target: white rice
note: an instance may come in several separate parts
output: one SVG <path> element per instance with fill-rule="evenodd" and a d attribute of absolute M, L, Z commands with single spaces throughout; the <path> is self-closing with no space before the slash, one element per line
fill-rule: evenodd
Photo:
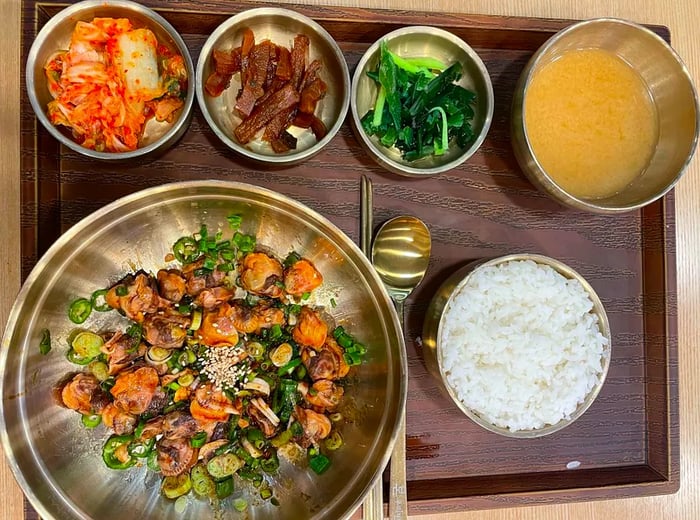
<path fill-rule="evenodd" d="M 507 262 L 494 266 L 483 266 L 476 269 L 445 311 L 441 333 L 441 363 L 448 382 L 462 403 L 490 423 L 513 431 L 536 429 L 555 424 L 571 415 L 599 381 L 602 375 L 604 356 L 608 355 L 607 340 L 601 333 L 591 299 L 580 282 L 566 278 L 551 267 L 528 260 Z"/>

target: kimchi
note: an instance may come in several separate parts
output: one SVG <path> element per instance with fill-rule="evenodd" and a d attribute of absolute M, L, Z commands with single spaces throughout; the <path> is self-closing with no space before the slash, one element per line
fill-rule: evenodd
<path fill-rule="evenodd" d="M 107 152 L 127 152 L 138 148 L 146 122 L 153 117 L 160 122 L 172 122 L 183 105 L 187 90 L 188 77 L 183 57 L 160 44 L 153 32 L 145 28 L 134 28 L 127 18 L 95 18 L 90 22 L 78 21 L 73 32 L 68 50 L 57 52 L 50 57 L 44 66 L 52 99 L 48 105 L 48 117 L 52 124 L 69 128 L 75 141 L 86 148 Z"/>

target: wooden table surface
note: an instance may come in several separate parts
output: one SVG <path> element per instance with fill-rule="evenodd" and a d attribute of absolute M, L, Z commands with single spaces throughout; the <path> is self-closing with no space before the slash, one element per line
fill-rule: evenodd
<path fill-rule="evenodd" d="M 681 487 L 678 494 L 655 497 L 473 512 L 460 514 L 439 514 L 417 517 L 426 520 L 478 519 L 489 520 L 554 520 L 598 518 L 612 520 L 700 519 L 700 396 L 700 348 L 700 337 L 693 318 L 700 313 L 700 200 L 700 161 L 696 158 L 676 190 L 677 252 L 679 329 L 681 443 Z M 432 11 L 579 19 L 604 16 L 626 18 L 637 22 L 666 25 L 671 31 L 673 46 L 685 61 L 697 86 L 700 75 L 700 40 L 695 29 L 700 17 L 700 3 L 695 0 L 675 0 L 668 2 L 647 0 L 473 0 L 305 0 L 313 4 L 339 5 Z M 20 222 L 19 142 L 20 72 L 22 66 L 20 52 L 20 0 L 0 0 L 0 12 L 5 20 L 0 38 L 0 216 L 0 308 L 0 327 L 4 325 L 20 283 L 20 254 L 18 237 Z M 5 519 L 18 520 L 23 518 L 22 495 L 3 459 L 0 463 L 0 516 Z"/>

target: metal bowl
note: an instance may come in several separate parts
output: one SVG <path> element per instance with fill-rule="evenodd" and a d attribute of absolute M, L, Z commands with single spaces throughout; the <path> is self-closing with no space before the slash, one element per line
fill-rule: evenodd
<path fill-rule="evenodd" d="M 688 70 L 676 52 L 663 40 L 648 29 L 628 21 L 607 18 L 579 22 L 561 31 L 548 40 L 531 58 L 521 75 L 515 91 L 512 109 L 511 136 L 515 155 L 524 173 L 534 185 L 562 204 L 581 210 L 602 213 L 613 213 L 634 210 L 661 198 L 680 180 L 694 153 L 698 139 L 698 98 Z M 603 49 L 620 57 L 638 73 L 646 85 L 657 113 L 659 130 L 655 150 L 645 170 L 619 193 L 603 199 L 587 199 L 576 197 L 559 186 L 540 165 L 530 143 L 523 115 L 530 81 L 538 71 L 570 49 Z"/>
<path fill-rule="evenodd" d="M 184 133 L 189 125 L 194 97 L 194 66 L 188 50 L 184 42 L 173 26 L 157 13 L 137 3 L 126 0 L 87 0 L 67 7 L 51 18 L 39 32 L 30 49 L 26 65 L 26 83 L 29 99 L 36 116 L 49 133 L 62 144 L 75 151 L 89 157 L 103 160 L 122 161 L 151 155 L 165 150 L 175 143 Z M 189 79 L 187 93 L 183 106 L 172 123 L 158 122 L 152 117 L 145 125 L 139 148 L 128 152 L 102 152 L 86 148 L 74 141 L 68 128 L 52 126 L 45 112 L 48 103 L 53 99 L 48 89 L 44 66 L 50 56 L 59 50 L 68 48 L 77 21 L 90 21 L 96 17 L 117 17 L 128 18 L 136 28 L 149 28 L 157 37 L 159 44 L 165 45 L 169 50 L 183 56 Z"/>
<path fill-rule="evenodd" d="M 226 20 L 212 33 L 203 46 L 197 64 L 196 94 L 198 102 L 207 122 L 219 139 L 236 153 L 262 164 L 277 165 L 288 165 L 300 163 L 316 154 L 331 141 L 341 127 L 348 109 L 350 86 L 348 67 L 342 52 L 333 37 L 319 24 L 307 17 L 292 10 L 281 8 L 254 8 L 242 12 Z M 308 62 L 318 58 L 323 64 L 318 76 L 327 84 L 327 92 L 318 105 L 315 114 L 324 122 L 328 134 L 318 142 L 311 131 L 292 127 L 290 132 L 297 138 L 297 148 L 285 153 L 275 153 L 268 143 L 258 137 L 246 145 L 240 144 L 233 132 L 242 120 L 234 111 L 237 94 L 240 87 L 240 74 L 235 74 L 229 87 L 219 97 L 211 97 L 204 90 L 204 84 L 213 70 L 212 51 L 219 49 L 232 49 L 241 45 L 242 35 L 246 27 L 254 32 L 256 42 L 268 39 L 274 43 L 291 49 L 294 38 L 297 34 L 305 34 L 310 40 Z"/>
<path fill-rule="evenodd" d="M 170 501 L 160 496 L 157 476 L 143 467 L 121 472 L 108 469 L 101 461 L 101 447 L 108 434 L 104 427 L 86 431 L 76 413 L 56 405 L 51 388 L 66 374 L 76 369 L 65 358 L 67 334 L 75 327 L 67 318 L 67 304 L 79 295 L 87 295 L 139 267 L 152 272 L 163 266 L 166 253 L 179 237 L 199 230 L 201 222 L 213 229 L 225 223 L 232 211 L 243 216 L 243 232 L 257 234 L 258 243 L 284 255 L 294 249 L 313 261 L 325 277 L 316 297 L 336 320 L 369 347 L 363 363 L 349 374 L 345 394 L 354 416 L 341 430 L 345 445 L 334 453 L 332 466 L 320 477 L 307 468 L 296 468 L 284 463 L 272 484 L 279 506 L 249 498 L 248 519 L 335 519 L 349 517 L 387 463 L 406 396 L 406 359 L 400 326 L 393 307 L 375 270 L 349 238 L 321 215 L 283 195 L 247 184 L 210 181 L 175 183 L 149 189 L 120 199 L 87 217 L 63 234 L 39 261 L 26 280 L 11 311 L 0 353 L 2 445 L 17 481 L 43 519 L 183 518 Z M 213 515 L 207 500 L 189 500 L 186 517 L 207 518 Z M 97 313 L 83 326 L 107 329 L 119 316 L 115 313 Z M 43 328 L 51 331 L 53 348 L 47 356 L 40 355 L 38 346 Z M 227 498 L 223 511 L 233 507 Z M 338 305 L 332 309 L 331 297 Z"/>
<path fill-rule="evenodd" d="M 479 55 L 463 40 L 446 30 L 427 26 L 411 26 L 398 29 L 387 34 L 370 46 L 357 65 L 353 76 L 351 96 L 351 112 L 354 131 L 360 143 L 370 156 L 381 166 L 394 173 L 407 176 L 420 177 L 435 175 L 457 167 L 472 156 L 485 140 L 492 121 L 494 106 L 494 92 L 489 74 Z M 453 146 L 442 156 L 433 155 L 411 162 L 404 160 L 396 147 L 387 148 L 381 144 L 376 136 L 369 137 L 361 127 L 361 119 L 375 104 L 377 89 L 375 81 L 367 76 L 367 72 L 376 69 L 379 59 L 381 40 L 387 40 L 389 49 L 402 57 L 433 57 L 448 65 L 458 61 L 463 65 L 463 74 L 458 84 L 476 93 L 475 115 L 471 123 L 476 137 L 468 148 L 463 149 Z"/>
<path fill-rule="evenodd" d="M 597 397 L 604 382 L 609 368 L 611 353 L 611 333 L 607 316 L 601 301 L 592 287 L 580 274 L 561 262 L 549 257 L 533 254 L 513 254 L 488 260 L 474 261 L 459 269 L 443 283 L 431 301 L 425 319 L 423 331 L 423 355 L 429 372 L 440 382 L 443 389 L 462 412 L 476 423 L 487 430 L 510 438 L 536 438 L 554 433 L 570 425 L 588 409 Z M 455 297 L 468 282 L 472 274 L 477 268 L 496 265 L 519 260 L 531 260 L 538 264 L 549 266 L 566 278 L 576 280 L 581 284 L 593 302 L 593 312 L 597 317 L 601 334 L 606 338 L 608 342 L 601 360 L 601 375 L 598 383 L 578 406 L 568 419 L 563 419 L 555 424 L 546 425 L 539 429 L 514 431 L 493 424 L 465 405 L 459 398 L 456 392 L 449 383 L 442 366 L 443 351 L 444 347 L 440 340 L 443 330 L 445 312 Z"/>

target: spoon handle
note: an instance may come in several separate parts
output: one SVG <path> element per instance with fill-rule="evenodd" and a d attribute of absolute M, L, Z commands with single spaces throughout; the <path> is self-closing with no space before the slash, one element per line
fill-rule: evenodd
<path fill-rule="evenodd" d="M 406 487 L 406 464 L 405 460 L 406 450 L 406 426 L 405 407 L 401 414 L 401 418 L 390 462 L 390 485 L 389 508 L 389 518 L 392 520 L 404 520 L 408 518 L 408 509 Z M 405 330 L 404 321 L 404 302 L 405 298 L 394 298 L 394 303 L 401 325 L 401 329 Z"/>

